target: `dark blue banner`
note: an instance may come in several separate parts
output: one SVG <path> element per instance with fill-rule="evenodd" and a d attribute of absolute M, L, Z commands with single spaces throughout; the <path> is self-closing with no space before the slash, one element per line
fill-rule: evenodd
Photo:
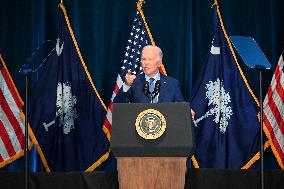
<path fill-rule="evenodd" d="M 215 32 L 210 51 L 207 56 L 202 72 L 196 85 L 191 100 L 191 105 L 196 114 L 194 122 L 194 131 L 196 142 L 196 147 L 195 156 L 200 168 L 241 168 L 252 159 L 259 149 L 259 134 L 260 124 L 257 117 L 258 109 L 247 87 L 234 59 L 225 36 L 224 32 L 221 27 L 220 22 L 216 14 Z"/>
<path fill-rule="evenodd" d="M 106 113 L 92 83 L 91 77 L 87 75 L 88 71 L 83 65 L 85 65 L 79 51 L 79 48 L 75 46 L 76 42 L 72 32 L 71 26 L 66 24 L 69 22 L 63 5 L 61 4 L 60 26 L 57 41 L 54 49 L 46 64 L 42 75 L 29 101 L 29 121 L 43 155 L 46 161 L 45 163 L 49 167 L 51 171 L 82 171 L 87 169 L 92 170 L 108 157 L 109 142 L 102 128 L 102 122 Z"/>

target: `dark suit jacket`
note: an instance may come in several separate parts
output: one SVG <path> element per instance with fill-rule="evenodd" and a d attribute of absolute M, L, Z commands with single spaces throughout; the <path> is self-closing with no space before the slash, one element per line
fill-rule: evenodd
<path fill-rule="evenodd" d="M 179 81 L 175 79 L 168 76 L 163 76 L 165 75 L 160 74 L 160 78 L 161 84 L 158 100 L 159 103 L 166 102 L 183 102 L 184 98 L 180 89 Z M 140 74 L 142 75 L 138 75 L 129 90 L 126 92 L 119 93 L 114 100 L 114 102 L 118 102 L 123 103 L 121 102 L 128 103 L 128 102 L 135 103 L 143 103 L 150 102 L 150 100 L 144 93 L 143 88 L 145 81 L 145 74 Z"/>

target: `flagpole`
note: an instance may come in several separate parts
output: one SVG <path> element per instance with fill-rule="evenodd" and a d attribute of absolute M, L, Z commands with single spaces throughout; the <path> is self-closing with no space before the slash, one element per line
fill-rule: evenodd
<path fill-rule="evenodd" d="M 28 123 L 28 87 L 29 89 L 28 82 L 28 77 L 32 70 L 27 66 L 23 66 L 25 67 L 21 68 L 20 73 L 25 76 L 25 145 L 24 154 L 25 158 L 24 169 L 24 187 L 25 189 L 29 189 L 29 162 L 28 149 L 29 143 L 28 145 L 29 140 Z"/>
<path fill-rule="evenodd" d="M 263 70 L 259 69 L 259 82 L 260 90 L 259 94 L 260 102 L 260 127 L 261 125 L 260 130 L 260 161 L 261 177 L 261 189 L 264 189 L 264 153 L 263 136 L 263 105 L 262 88 L 262 71 Z"/>
<path fill-rule="evenodd" d="M 28 76 L 26 72 L 25 79 L 25 113 L 26 117 L 25 118 L 25 189 L 28 189 L 29 187 L 29 168 L 28 145 Z"/>

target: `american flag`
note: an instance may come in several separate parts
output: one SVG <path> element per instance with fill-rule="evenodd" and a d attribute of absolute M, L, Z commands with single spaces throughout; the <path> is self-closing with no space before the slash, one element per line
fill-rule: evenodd
<path fill-rule="evenodd" d="M 267 94 L 265 98 L 263 107 L 264 113 L 264 129 L 269 139 L 274 153 L 276 157 L 281 168 L 284 169 L 284 75 L 283 71 L 284 60 L 283 62 L 284 51 L 280 57 L 280 58 L 274 74 L 269 88 Z"/>
<path fill-rule="evenodd" d="M 6 66 L 1 54 L 0 55 L 0 88 L 0 167 L 2 167 L 9 163 L 15 159 L 23 155 L 24 151 L 23 151 L 25 143 L 24 128 L 24 122 L 22 118 L 23 114 L 21 110 L 23 107 L 23 102 L 20 97 Z"/>
<path fill-rule="evenodd" d="M 122 92 L 122 86 L 125 85 L 125 76 L 129 70 L 132 74 L 133 74 L 137 75 L 143 73 L 142 67 L 140 66 L 140 62 L 141 52 L 144 46 L 149 45 L 149 44 L 154 45 L 153 39 L 152 41 L 151 38 L 151 34 L 146 23 L 144 15 L 141 9 L 142 8 L 138 8 L 127 44 L 122 67 L 120 73 L 118 74 L 116 84 L 114 88 L 110 104 L 108 109 L 106 118 L 104 121 L 104 126 L 108 129 L 109 133 L 110 133 L 112 122 L 113 101 L 116 96 L 119 92 Z M 160 72 L 166 75 L 165 70 L 163 66 L 160 67 Z"/>

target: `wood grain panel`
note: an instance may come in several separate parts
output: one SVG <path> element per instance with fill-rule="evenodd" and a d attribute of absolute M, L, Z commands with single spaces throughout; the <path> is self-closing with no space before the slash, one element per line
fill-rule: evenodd
<path fill-rule="evenodd" d="M 184 189 L 186 166 L 186 157 L 118 157 L 118 171 L 119 183 L 120 189 Z"/>

